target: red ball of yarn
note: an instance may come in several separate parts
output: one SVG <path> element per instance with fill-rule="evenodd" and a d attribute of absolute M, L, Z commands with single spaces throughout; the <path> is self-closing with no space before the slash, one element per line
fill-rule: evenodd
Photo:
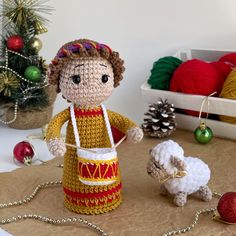
<path fill-rule="evenodd" d="M 219 60 L 220 61 L 230 65 L 233 69 L 234 68 L 236 67 L 236 53 L 231 53 L 227 54 L 221 57 Z"/>
<path fill-rule="evenodd" d="M 236 192 L 227 192 L 221 197 L 218 203 L 217 209 L 222 219 L 226 221 L 227 222 L 232 223 L 236 223 Z"/>
<path fill-rule="evenodd" d="M 180 65 L 176 70 L 170 82 L 170 91 L 183 93 L 187 94 L 202 95 L 207 96 L 216 91 L 218 95 L 222 89 L 225 77 L 223 74 L 219 72 L 219 68 L 221 68 L 220 64 L 216 65 L 202 61 L 197 59 L 193 59 L 185 62 Z M 186 110 L 186 113 L 190 115 L 197 116 L 199 115 L 199 112 L 192 111 Z"/>
<path fill-rule="evenodd" d="M 223 89 L 223 85 L 227 77 L 232 70 L 232 66 L 229 64 L 222 61 L 219 61 L 210 63 L 212 65 L 218 70 L 218 73 L 220 73 L 220 79 L 221 77 L 220 83 L 221 81 L 220 87 L 221 91 Z"/>

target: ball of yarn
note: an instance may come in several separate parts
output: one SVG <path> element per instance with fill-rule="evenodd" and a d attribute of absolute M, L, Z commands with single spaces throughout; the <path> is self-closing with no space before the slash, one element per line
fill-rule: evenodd
<path fill-rule="evenodd" d="M 148 84 L 152 85 L 151 86 L 151 88 L 164 90 L 168 90 L 169 88 L 170 81 L 174 72 L 176 69 L 182 62 L 181 60 L 175 57 L 171 56 L 167 56 L 167 57 L 160 58 L 158 61 L 154 62 L 153 67 L 151 71 L 151 74 L 148 80 Z"/>
<path fill-rule="evenodd" d="M 231 65 L 231 67 L 235 67 L 236 65 L 236 53 L 228 53 L 230 54 L 226 54 L 219 59 L 219 61 L 223 62 L 227 64 Z"/>
<path fill-rule="evenodd" d="M 210 63 L 212 65 L 216 68 L 218 72 L 221 79 L 220 82 L 221 82 L 220 87 L 221 91 L 222 90 L 224 82 L 225 82 L 225 80 L 229 74 L 232 70 L 232 69 L 231 65 L 225 62 L 221 61 L 219 61 Z"/>
<path fill-rule="evenodd" d="M 232 99 L 236 99 L 236 69 L 233 69 L 226 79 L 222 90 L 220 96 L 222 98 Z M 219 117 L 221 121 L 227 122 L 229 123 L 236 124 L 236 117 L 233 117 L 220 115 Z"/>
<path fill-rule="evenodd" d="M 224 81 L 224 78 L 215 64 L 209 63 L 197 59 L 193 59 L 183 63 L 176 69 L 170 82 L 170 90 L 174 92 L 179 92 L 187 94 L 200 95 L 207 96 L 216 91 L 218 94 L 221 92 Z M 199 112 L 192 111 L 186 110 L 185 112 L 190 115 L 197 116 L 199 115 Z"/>

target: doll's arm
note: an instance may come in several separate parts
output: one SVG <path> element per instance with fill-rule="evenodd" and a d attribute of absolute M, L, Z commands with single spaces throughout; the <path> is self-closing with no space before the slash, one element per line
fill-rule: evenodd
<path fill-rule="evenodd" d="M 111 126 L 113 126 L 123 133 L 126 134 L 127 134 L 127 139 L 135 143 L 139 142 L 142 140 L 143 136 L 143 131 L 133 122 L 129 119 L 124 116 L 123 116 L 118 113 L 108 110 L 108 115 Z"/>
<path fill-rule="evenodd" d="M 52 155 L 57 156 L 62 156 L 64 155 L 66 151 L 66 147 L 64 141 L 60 138 L 60 134 L 61 128 L 66 121 L 69 120 L 70 115 L 68 109 L 66 109 L 55 116 L 50 122 L 47 129 L 46 136 L 46 140 L 48 147 L 48 148 Z"/>

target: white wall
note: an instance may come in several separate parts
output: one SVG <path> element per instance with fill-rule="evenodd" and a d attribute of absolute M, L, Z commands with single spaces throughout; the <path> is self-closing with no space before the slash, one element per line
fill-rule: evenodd
<path fill-rule="evenodd" d="M 49 60 L 53 58 L 59 48 L 64 43 L 79 38 L 90 38 L 107 44 L 119 52 L 124 59 L 126 67 L 125 78 L 117 89 L 107 103 L 109 107 L 126 115 L 135 120 L 136 122 L 141 123 L 146 106 L 142 101 L 140 91 L 140 85 L 149 77 L 151 68 L 154 61 L 163 56 L 170 55 L 181 47 L 236 49 L 236 16 L 235 12 L 236 6 L 236 0 L 121 0 L 52 0 L 48 2 L 56 9 L 49 18 L 51 22 L 48 33 L 41 36 L 44 44 L 44 48 L 41 52 L 44 57 Z M 64 100 L 58 98 L 55 111 L 58 112 L 68 105 Z"/>

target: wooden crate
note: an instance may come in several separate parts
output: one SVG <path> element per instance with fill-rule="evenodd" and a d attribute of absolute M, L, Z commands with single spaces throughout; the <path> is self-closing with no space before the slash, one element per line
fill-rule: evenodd
<path fill-rule="evenodd" d="M 192 95 L 162 90 L 152 89 L 149 86 L 146 81 L 141 87 L 142 96 L 145 102 L 150 103 L 154 103 L 160 98 L 164 99 L 168 99 L 169 102 L 174 104 L 176 108 L 192 110 L 196 111 L 200 111 L 201 104 L 205 96 L 196 95 Z M 192 49 L 187 50 L 180 50 L 174 55 L 184 61 L 194 58 L 201 59 L 205 61 L 215 61 L 225 54 L 233 51 L 226 50 L 212 50 Z M 236 117 L 236 100 L 219 98 L 215 97 L 209 97 L 209 114 L 225 115 L 229 116 Z M 227 123 L 222 121 L 207 119 L 207 125 L 212 129 L 215 136 L 220 137 L 236 140 L 236 125 Z M 199 125 L 199 121 L 198 117 L 196 117 L 184 114 L 178 114 L 177 112 L 176 116 L 178 127 L 189 130 L 194 130 Z M 203 109 L 204 112 L 207 112 L 207 106 L 205 105 Z"/>

